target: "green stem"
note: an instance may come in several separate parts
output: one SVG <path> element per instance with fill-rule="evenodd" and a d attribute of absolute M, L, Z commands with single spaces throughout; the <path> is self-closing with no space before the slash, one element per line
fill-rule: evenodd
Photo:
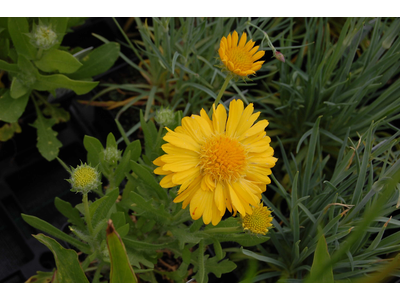
<path fill-rule="evenodd" d="M 243 232 L 243 230 L 241 226 L 238 226 L 234 227 L 228 227 L 214 228 L 206 230 L 203 231 L 206 233 L 236 233 Z"/>
<path fill-rule="evenodd" d="M 198 265 L 199 264 L 198 278 L 198 282 L 200 283 L 204 283 L 205 281 L 205 273 L 204 256 L 204 252 L 205 248 L 204 239 L 201 239 L 200 243 L 199 244 Z"/>
<path fill-rule="evenodd" d="M 219 103 L 220 99 L 221 99 L 223 94 L 225 91 L 230 81 L 233 77 L 231 74 L 228 74 L 225 79 L 225 83 L 224 81 L 223 85 L 220 90 L 214 103 L 214 104 L 216 108 Z M 211 117 L 213 112 L 213 108 L 211 107 L 208 114 L 211 119 Z"/>
<path fill-rule="evenodd" d="M 99 280 L 101 275 L 101 271 L 104 265 L 104 263 L 102 262 L 100 262 L 94 275 L 93 282 L 91 283 L 99 283 Z"/>
<path fill-rule="evenodd" d="M 257 26 L 253 24 L 249 21 L 248 20 L 247 25 L 249 25 L 256 28 L 261 31 L 266 39 L 269 46 L 273 52 L 274 56 L 277 51 L 275 47 L 273 45 L 267 33 Z"/>
<path fill-rule="evenodd" d="M 89 209 L 88 196 L 86 192 L 84 195 L 83 193 L 83 197 L 82 201 L 84 205 L 85 215 L 85 217 L 89 231 L 90 235 L 93 236 L 93 226 L 92 228 L 90 213 Z"/>

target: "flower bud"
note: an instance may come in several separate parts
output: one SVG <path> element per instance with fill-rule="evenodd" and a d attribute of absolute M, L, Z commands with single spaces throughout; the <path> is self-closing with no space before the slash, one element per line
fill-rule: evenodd
<path fill-rule="evenodd" d="M 274 54 L 275 58 L 284 63 L 285 61 L 284 55 L 280 52 L 278 51 L 277 50 Z"/>
<path fill-rule="evenodd" d="M 116 165 L 118 161 L 121 157 L 121 151 L 120 151 L 115 147 L 108 147 L 102 151 L 104 151 L 104 161 L 107 163 L 112 165 Z"/>
<path fill-rule="evenodd" d="M 157 110 L 155 118 L 156 122 L 161 126 L 167 126 L 167 127 L 173 124 L 175 118 L 175 114 L 173 110 L 168 108 L 159 108 L 161 109 Z"/>
<path fill-rule="evenodd" d="M 91 191 L 94 190 L 101 184 L 100 179 L 100 173 L 96 169 L 85 163 L 80 165 L 75 169 L 71 167 L 71 178 L 67 181 L 71 183 L 72 191 L 79 192 L 83 194 L 86 194 Z"/>
<path fill-rule="evenodd" d="M 37 47 L 38 48 L 46 50 L 50 48 L 58 42 L 57 38 L 57 34 L 51 29 L 51 25 L 49 26 L 44 25 L 40 24 L 41 25 L 35 25 L 34 24 L 32 33 L 30 35 L 31 39 L 31 43 Z"/>
<path fill-rule="evenodd" d="M 246 214 L 242 219 L 242 225 L 243 229 L 248 231 L 254 234 L 258 234 L 265 235 L 269 230 L 272 226 L 272 221 L 273 217 L 271 216 L 271 212 L 267 207 L 260 203 L 258 207 L 253 207 L 252 215 Z"/>

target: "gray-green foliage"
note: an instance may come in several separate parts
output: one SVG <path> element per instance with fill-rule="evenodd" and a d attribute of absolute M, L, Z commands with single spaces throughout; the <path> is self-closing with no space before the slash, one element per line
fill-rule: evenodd
<path fill-rule="evenodd" d="M 0 21 L 0 66 L 1 76 L 8 77 L 10 84 L 6 86 L 0 82 L 0 120 L 12 124 L 17 124 L 27 105 L 29 99 L 34 100 L 38 117 L 34 124 L 38 131 L 38 150 L 48 160 L 54 159 L 58 154 L 61 144 L 56 137 L 57 133 L 51 127 L 56 123 L 69 120 L 69 113 L 46 100 L 47 95 L 39 92 L 46 92 L 56 95 L 56 89 L 65 89 L 74 91 L 77 95 L 86 94 L 97 86 L 98 82 L 92 81 L 92 77 L 105 71 L 113 65 L 118 56 L 119 46 L 116 42 L 101 46 L 79 60 L 68 52 L 65 48 L 60 46 L 64 36 L 71 25 L 75 25 L 81 22 L 80 18 L 71 19 L 64 17 L 38 18 L 10 17 L 2 17 Z M 11 138 L 10 128 L 15 128 L 15 132 L 20 132 L 19 127 L 5 124 L 0 130 L 0 140 L 4 141 Z M 48 119 L 43 116 L 42 112 L 52 117 Z M 38 109 L 38 105 L 44 105 L 44 109 Z"/>
<path fill-rule="evenodd" d="M 274 230 L 270 232 L 271 239 L 255 252 L 243 251 L 248 256 L 269 263 L 271 271 L 260 271 L 253 281 L 275 281 L 299 282 L 362 281 L 369 276 L 381 280 L 399 275 L 399 263 L 393 258 L 400 249 L 400 244 L 397 231 L 400 226 L 398 211 L 400 191 L 399 130 L 392 122 L 398 118 L 400 111 L 400 87 L 398 77 L 400 71 L 399 38 L 400 19 L 394 18 L 347 18 L 341 23 L 336 20 L 321 18 L 306 18 L 293 20 L 288 35 L 280 39 L 286 61 L 273 79 L 268 79 L 263 83 L 264 91 L 260 91 L 259 103 L 265 107 L 264 113 L 270 122 L 271 134 L 277 134 L 276 152 L 280 160 L 274 170 L 272 194 L 263 200 L 275 213 Z M 295 45 L 294 40 L 309 46 L 300 50 L 284 51 L 285 47 Z M 333 36 L 334 31 L 337 35 L 337 40 Z"/>

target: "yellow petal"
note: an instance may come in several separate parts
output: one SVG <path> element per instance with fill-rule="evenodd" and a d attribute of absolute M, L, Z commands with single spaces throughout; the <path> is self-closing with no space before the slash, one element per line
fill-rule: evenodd
<path fill-rule="evenodd" d="M 255 61 L 263 57 L 265 53 L 265 51 L 260 51 L 258 52 L 252 56 L 252 61 Z"/>
<path fill-rule="evenodd" d="M 243 133 L 239 139 L 239 141 L 251 136 L 259 133 L 264 131 L 267 126 L 268 126 L 269 122 L 266 120 L 261 120 L 254 125 Z"/>
<path fill-rule="evenodd" d="M 244 105 L 242 100 L 238 99 L 240 100 L 233 100 L 230 102 L 229 111 L 229 115 L 226 127 L 226 135 L 230 137 L 234 137 L 236 129 L 239 123 L 239 121 L 244 109 Z"/>
<path fill-rule="evenodd" d="M 181 172 L 175 173 L 174 174 L 172 178 L 172 182 L 176 184 L 174 185 L 184 184 L 185 182 L 193 180 L 196 177 L 200 175 L 200 168 L 198 167 L 196 168 L 191 168 L 187 170 Z"/>
<path fill-rule="evenodd" d="M 230 71 L 234 71 L 235 67 L 233 63 L 230 61 L 228 61 L 227 64 L 228 68 Z"/>
<path fill-rule="evenodd" d="M 196 220 L 200 218 L 203 214 L 207 201 L 207 197 L 211 196 L 212 198 L 212 192 L 208 192 L 201 190 L 203 189 L 198 189 L 190 202 L 190 214 L 192 218 L 192 219 Z"/>
<path fill-rule="evenodd" d="M 163 167 L 160 167 L 156 168 L 153 172 L 158 175 L 167 175 L 172 173 L 171 171 L 167 171 L 163 170 Z"/>
<path fill-rule="evenodd" d="M 253 48 L 249 51 L 249 53 L 252 57 L 254 53 L 255 54 L 259 48 L 259 46 L 257 46 Z"/>
<path fill-rule="evenodd" d="M 172 177 L 174 174 L 172 173 L 170 174 L 165 176 L 160 182 L 161 187 L 166 188 L 170 188 L 175 186 L 177 185 L 172 182 Z"/>
<path fill-rule="evenodd" d="M 243 33 L 239 42 L 238 48 L 239 47 L 241 48 L 245 46 L 247 38 L 247 34 L 248 33 L 244 32 Z"/>
<path fill-rule="evenodd" d="M 230 184 L 228 184 L 229 197 L 232 203 L 232 205 L 241 215 L 245 215 L 246 213 L 245 209 L 242 203 L 234 190 Z"/>
<path fill-rule="evenodd" d="M 218 209 L 222 214 L 222 216 L 225 212 L 226 208 L 226 203 L 225 205 L 226 199 L 224 194 L 224 190 L 222 184 L 219 182 L 218 181 L 215 189 L 214 192 L 214 201 Z"/>
<path fill-rule="evenodd" d="M 188 135 L 171 131 L 164 136 L 164 140 L 168 142 L 177 147 L 198 152 L 200 149 L 200 145 L 197 143 Z"/>
<path fill-rule="evenodd" d="M 230 33 L 227 38 L 227 49 L 231 49 L 232 47 L 232 38 Z"/>
<path fill-rule="evenodd" d="M 227 115 L 225 107 L 221 104 L 219 104 L 217 108 L 214 112 L 213 117 L 213 124 L 214 132 L 217 133 L 221 133 L 221 134 L 225 132 L 225 130 Z"/>
<path fill-rule="evenodd" d="M 238 41 L 238 34 L 235 30 L 232 35 L 232 47 L 237 47 Z"/>

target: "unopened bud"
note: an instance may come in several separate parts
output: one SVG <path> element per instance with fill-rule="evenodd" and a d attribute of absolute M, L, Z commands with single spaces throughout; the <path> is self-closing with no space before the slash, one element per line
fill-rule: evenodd
<path fill-rule="evenodd" d="M 284 55 L 280 52 L 278 51 L 277 50 L 274 54 L 275 58 L 284 63 L 285 61 Z"/>
<path fill-rule="evenodd" d="M 114 147 L 106 147 L 108 148 L 104 149 L 104 160 L 108 163 L 113 165 L 117 164 L 118 161 L 121 157 L 121 151 Z"/>
<path fill-rule="evenodd" d="M 167 127 L 174 123 L 175 116 L 174 112 L 172 109 L 166 108 L 159 108 L 161 109 L 157 110 L 155 118 L 156 122 L 161 126 L 167 126 Z"/>
<path fill-rule="evenodd" d="M 57 34 L 51 29 L 51 25 L 49 26 L 44 25 L 40 24 L 41 25 L 35 25 L 34 24 L 32 33 L 30 35 L 31 39 L 31 43 L 37 47 L 38 48 L 46 50 L 50 48 L 57 43 Z"/>
<path fill-rule="evenodd" d="M 95 168 L 85 164 L 78 165 L 76 169 L 71 168 L 71 178 L 66 181 L 71 182 L 72 191 L 79 192 L 83 194 L 87 194 L 87 193 L 96 189 L 101 184 L 100 179 L 100 174 Z"/>

